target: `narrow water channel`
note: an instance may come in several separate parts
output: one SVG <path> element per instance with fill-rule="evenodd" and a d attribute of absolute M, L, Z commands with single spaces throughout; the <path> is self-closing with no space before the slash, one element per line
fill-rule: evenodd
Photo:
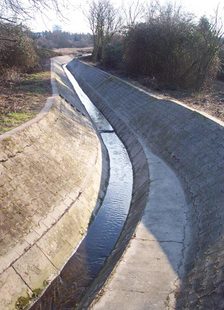
<path fill-rule="evenodd" d="M 99 132 L 108 151 L 110 164 L 110 175 L 107 190 L 102 204 L 94 220 L 91 224 L 85 237 L 82 241 L 77 250 L 62 269 L 59 276 L 54 280 L 35 304 L 29 309 L 36 310 L 62 310 L 75 309 L 84 295 L 86 291 L 101 270 L 114 247 L 119 237 L 128 214 L 131 200 L 133 179 L 132 168 L 127 152 L 123 144 L 114 132 L 112 127 L 104 117 L 84 93 L 70 72 L 64 65 L 64 69 L 73 87 L 89 114 Z"/>

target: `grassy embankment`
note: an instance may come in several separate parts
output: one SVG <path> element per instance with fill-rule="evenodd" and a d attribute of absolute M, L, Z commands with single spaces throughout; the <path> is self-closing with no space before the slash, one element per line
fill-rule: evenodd
<path fill-rule="evenodd" d="M 41 110 L 44 105 L 46 101 L 47 97 L 51 95 L 50 72 L 48 69 L 47 71 L 43 71 L 29 74 L 24 74 L 20 75 L 16 73 L 8 79 L 1 81 L 0 90 L 0 134 L 10 130 L 31 119 Z"/>

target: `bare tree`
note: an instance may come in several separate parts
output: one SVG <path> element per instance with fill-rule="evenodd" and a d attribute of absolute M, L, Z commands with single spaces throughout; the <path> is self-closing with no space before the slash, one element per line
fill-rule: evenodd
<path fill-rule="evenodd" d="M 125 21 L 123 22 L 125 23 L 127 27 L 133 27 L 141 18 L 145 16 L 145 10 L 144 5 L 139 1 L 141 0 L 134 1 L 134 0 L 128 5 L 123 5 L 122 9 Z"/>
<path fill-rule="evenodd" d="M 115 33 L 117 33 L 121 28 L 121 18 L 119 13 L 113 6 L 109 0 L 97 0 L 91 2 L 89 6 L 89 11 L 87 12 L 87 16 L 91 30 L 93 35 L 94 47 L 93 55 L 95 60 L 101 60 L 104 54 L 106 45 L 110 42 Z"/>

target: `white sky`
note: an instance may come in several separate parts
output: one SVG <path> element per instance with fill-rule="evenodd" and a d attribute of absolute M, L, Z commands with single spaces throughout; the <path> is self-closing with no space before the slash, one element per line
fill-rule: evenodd
<path fill-rule="evenodd" d="M 63 9 L 63 15 L 67 18 L 63 20 L 52 11 L 45 12 L 45 16 L 41 17 L 38 13 L 31 21 L 27 22 L 28 26 L 34 31 L 52 30 L 53 26 L 57 25 L 61 26 L 64 31 L 80 33 L 81 32 L 90 32 L 89 26 L 87 21 L 82 11 L 81 7 L 86 8 L 88 7 L 88 1 L 86 0 L 81 1 L 77 0 L 68 0 L 74 5 L 69 5 L 67 9 Z M 219 5 L 220 16 L 224 17 L 224 0 L 177 0 L 174 2 L 178 5 L 180 4 L 182 7 L 199 17 L 205 15 L 209 17 L 214 15 L 214 13 L 218 5 Z M 121 7 L 122 3 L 126 5 L 133 3 L 138 0 L 110 0 L 117 8 Z M 160 3 L 163 4 L 167 2 L 166 0 L 159 0 Z M 149 1 L 146 2 L 149 3 Z"/>

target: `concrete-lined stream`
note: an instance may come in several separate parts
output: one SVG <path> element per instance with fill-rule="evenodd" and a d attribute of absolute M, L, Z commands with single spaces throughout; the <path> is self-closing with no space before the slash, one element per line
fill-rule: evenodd
<path fill-rule="evenodd" d="M 10 181 L 5 188 L 8 206 L 9 197 L 16 191 L 15 197 L 23 198 L 28 186 L 31 196 L 25 196 L 23 210 L 42 210 L 47 217 L 40 216 L 38 221 L 28 223 L 23 238 L 18 234 L 16 247 L 12 247 L 9 237 L 2 240 L 9 251 L 2 246 L 3 255 L 0 281 L 2 309 L 12 309 L 15 304 L 19 309 L 45 287 L 45 291 L 32 309 L 63 309 L 125 310 L 150 309 L 155 310 L 174 309 L 223 309 L 223 282 L 224 208 L 223 174 L 224 164 L 223 149 L 224 125 L 179 103 L 156 96 L 94 67 L 77 60 L 63 57 L 55 59 L 52 66 L 53 106 L 46 115 L 15 135 L 9 135 L 13 139 L 3 145 L 2 164 Z M 25 216 L 21 216 L 20 225 L 15 211 L 13 230 L 22 227 Z M 66 63 L 71 74 L 65 69 L 72 83 L 68 80 L 61 63 Z M 81 92 L 77 82 L 93 103 Z M 31 168 L 24 170 L 24 163 Z M 15 184 L 23 185 L 14 190 Z M 19 170 L 24 178 L 18 178 Z M 97 294 L 107 281 L 102 292 Z M 88 117 L 87 109 L 93 121 Z M 88 234 L 83 236 L 88 227 Z M 73 90 L 72 84 L 79 96 Z"/>
<path fill-rule="evenodd" d="M 72 75 L 64 65 L 64 69 L 73 87 L 89 114 L 97 129 L 101 133 L 101 137 L 107 149 L 110 163 L 110 173 L 107 190 L 102 204 L 94 220 L 91 224 L 86 235 L 77 249 L 61 271 L 59 276 L 54 280 L 31 309 L 71 309 L 78 305 L 82 297 L 105 263 L 114 247 L 119 237 L 128 214 L 131 201 L 132 193 L 133 176 L 131 163 L 126 150 L 123 144 L 114 132 L 112 127 L 84 93 Z"/>

